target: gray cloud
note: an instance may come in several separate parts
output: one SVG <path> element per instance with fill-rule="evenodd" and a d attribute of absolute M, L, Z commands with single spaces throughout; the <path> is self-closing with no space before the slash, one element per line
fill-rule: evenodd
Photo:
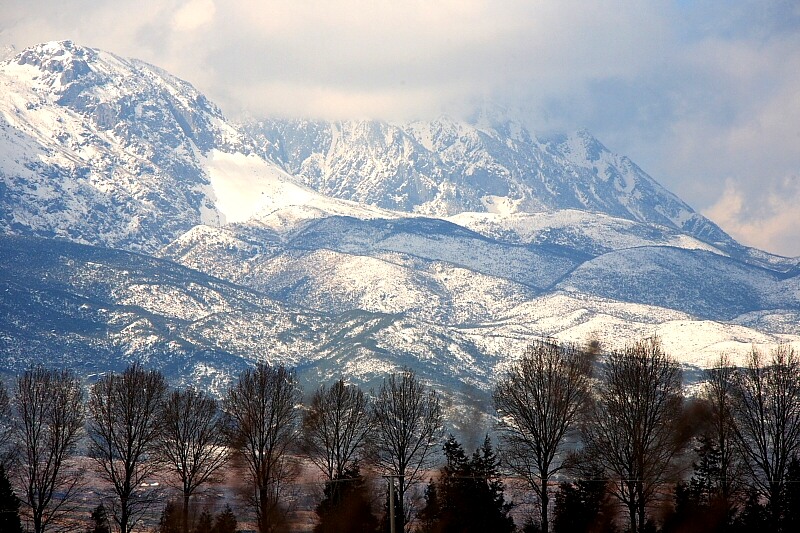
<path fill-rule="evenodd" d="M 319 3 L 308 0 L 155 0 L 142 4 L 119 0 L 89 1 L 9 0 L 0 7 L 0 45 L 12 43 L 22 47 L 46 40 L 70 38 L 83 44 L 150 61 L 195 84 L 234 118 L 243 114 L 322 117 L 428 118 L 444 112 L 464 114 L 486 96 L 523 111 L 531 128 L 540 132 L 588 127 L 613 150 L 629 155 L 653 176 L 746 243 L 788 255 L 800 255 L 800 225 L 775 198 L 800 202 L 800 188 L 796 187 L 800 165 L 800 9 L 793 0 L 676 0 L 671 3 L 624 0 L 605 2 L 507 0 L 502 2 L 346 0 Z"/>

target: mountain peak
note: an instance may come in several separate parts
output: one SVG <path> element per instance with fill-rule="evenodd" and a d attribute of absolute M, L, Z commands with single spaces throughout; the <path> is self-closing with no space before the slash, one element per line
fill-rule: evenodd
<path fill-rule="evenodd" d="M 2 169 L 3 203 L 9 206 L 0 222 L 0 228 L 16 228 L 15 232 L 65 237 L 78 241 L 152 252 L 197 223 L 218 224 L 223 220 L 207 165 L 214 149 L 229 154 L 252 154 L 253 147 L 237 129 L 225 121 L 220 110 L 189 84 L 147 63 L 123 58 L 67 40 L 49 42 L 30 47 L 0 65 L 0 126 L 11 125 L 14 135 L 0 135 L 0 152 L 10 156 Z"/>
<path fill-rule="evenodd" d="M 53 41 L 37 45 L 26 49 L 17 56 L 17 64 L 34 66 L 43 72 L 58 75 L 60 83 L 64 85 L 91 71 L 89 63 L 94 61 L 97 55 L 96 50 L 79 46 L 69 40 L 64 41 Z"/>
<path fill-rule="evenodd" d="M 605 146 L 595 137 L 591 133 L 588 129 L 582 128 L 562 138 L 560 149 L 566 153 L 572 154 L 575 159 L 595 162 L 599 160 L 603 154 L 613 155 L 609 149 Z"/>
<path fill-rule="evenodd" d="M 504 137 L 517 141 L 526 142 L 530 142 L 531 138 L 530 133 L 519 118 L 522 114 L 520 110 L 511 108 L 492 101 L 487 100 L 467 118 L 467 123 L 479 130 L 487 132 L 495 132 Z"/>

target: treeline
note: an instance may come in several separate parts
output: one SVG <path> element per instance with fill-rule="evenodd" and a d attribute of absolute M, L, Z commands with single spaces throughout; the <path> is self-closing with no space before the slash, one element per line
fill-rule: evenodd
<path fill-rule="evenodd" d="M 745 532 L 760 529 L 778 532 L 800 531 L 800 362 L 790 345 L 781 345 L 766 357 L 754 347 L 744 367 L 734 367 L 726 357 L 720 358 L 697 389 L 685 390 L 679 365 L 664 352 L 658 338 L 650 338 L 608 354 L 599 362 L 593 361 L 592 351 L 550 342 L 534 343 L 498 382 L 494 395 L 505 467 L 524 480 L 540 501 L 539 519 L 527 526 L 530 531 L 585 532 Z"/>
<path fill-rule="evenodd" d="M 401 527 L 408 521 L 407 492 L 433 464 L 432 459 L 442 442 L 442 413 L 439 396 L 422 385 L 410 369 L 387 377 L 373 397 L 342 381 L 318 388 L 305 408 L 293 370 L 261 363 L 241 373 L 220 401 L 196 389 L 169 390 L 162 373 L 133 364 L 121 373 L 109 373 L 91 386 L 86 398 L 80 379 L 71 371 L 32 368 L 16 379 L 11 387 L 0 386 L 0 531 L 7 533 L 22 531 L 20 513 L 36 533 L 55 530 L 78 530 L 75 520 L 86 485 L 86 471 L 78 451 L 83 442 L 94 471 L 111 496 L 92 513 L 93 532 L 132 532 L 143 515 L 164 504 L 164 492 L 154 479 L 167 479 L 180 497 L 166 505 L 158 529 L 163 533 L 225 533 L 236 530 L 236 521 L 229 508 L 215 517 L 206 512 L 192 517 L 191 500 L 203 486 L 221 481 L 223 472 L 233 470 L 248 488 L 244 500 L 260 532 L 287 531 L 285 496 L 303 459 L 315 464 L 325 476 L 325 497 L 318 507 L 319 531 L 334 531 L 346 526 L 358 531 L 377 530 L 380 524 L 372 509 L 372 493 L 360 471 L 365 462 L 391 475 L 397 495 L 391 506 Z"/>
<path fill-rule="evenodd" d="M 302 463 L 316 466 L 324 479 L 314 532 L 416 531 L 420 533 L 541 531 L 546 532 L 750 531 L 761 526 L 772 531 L 800 531 L 800 362 L 791 346 L 780 346 L 766 357 L 754 348 L 745 367 L 736 367 L 723 357 L 690 394 L 684 387 L 679 365 L 664 352 L 658 339 L 646 339 L 600 357 L 597 346 L 582 347 L 545 340 L 535 342 L 499 376 L 492 396 L 497 415 L 496 448 L 488 435 L 479 449 L 466 451 L 454 436 L 445 434 L 441 395 L 423 385 L 410 368 L 386 377 L 377 391 L 366 392 L 341 380 L 318 387 L 305 406 L 293 369 L 261 363 L 241 373 L 219 400 L 197 389 L 170 390 L 162 373 L 134 364 L 122 372 L 105 375 L 85 391 L 78 376 L 69 371 L 31 368 L 0 392 L 0 532 L 22 531 L 20 513 L 34 532 L 87 529 L 76 521 L 87 490 L 86 467 L 101 483 L 109 496 L 93 511 L 90 531 L 130 533 L 146 513 L 161 510 L 161 533 L 233 533 L 238 523 L 230 507 L 216 515 L 195 511 L 193 502 L 204 487 L 223 481 L 223 473 L 233 472 L 246 490 L 242 501 L 260 532 L 289 531 L 286 500 Z M 512 521 L 513 504 L 506 499 L 506 482 L 522 481 L 537 501 L 538 512 L 519 527 Z M 166 479 L 174 497 L 166 502 L 163 488 L 151 482 Z M 367 473 L 385 477 L 378 485 Z M 379 503 L 376 507 L 375 487 L 381 487 Z"/>

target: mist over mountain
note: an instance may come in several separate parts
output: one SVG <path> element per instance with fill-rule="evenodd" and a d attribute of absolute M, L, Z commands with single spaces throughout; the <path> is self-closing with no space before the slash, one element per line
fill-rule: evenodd
<path fill-rule="evenodd" d="M 345 375 L 367 384 L 404 365 L 417 367 L 426 380 L 452 390 L 490 390 L 495 373 L 535 338 L 547 336 L 578 342 L 596 338 L 609 350 L 646 335 L 660 334 L 668 351 L 685 363 L 703 365 L 720 352 L 745 353 L 751 346 L 800 341 L 800 268 L 798 261 L 742 246 L 624 156 L 613 154 L 585 130 L 541 139 L 507 117 L 463 122 L 444 117 L 426 122 L 261 120 L 235 125 L 191 85 L 154 66 L 64 41 L 43 44 L 15 53 L 0 63 L 0 283 L 2 372 L 16 372 L 34 362 L 64 361 L 90 376 L 139 359 L 164 370 L 175 382 L 197 382 L 214 389 L 256 359 L 295 365 L 310 383 Z"/>

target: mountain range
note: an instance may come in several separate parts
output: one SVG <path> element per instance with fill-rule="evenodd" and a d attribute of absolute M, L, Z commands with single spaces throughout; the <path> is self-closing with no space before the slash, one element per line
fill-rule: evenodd
<path fill-rule="evenodd" d="M 719 353 L 743 354 L 752 347 L 800 341 L 800 261 L 743 246 L 662 186 L 625 156 L 615 155 L 585 130 L 539 138 L 517 122 L 485 112 L 465 121 L 444 117 L 425 122 L 258 120 L 235 124 L 193 86 L 152 65 L 65 41 L 42 44 L 17 53 L 0 63 L 0 373 L 15 373 L 34 362 L 75 367 L 88 377 L 139 360 L 162 369 L 176 383 L 200 383 L 216 391 L 253 359 L 288 363 L 310 384 L 341 376 L 372 386 L 393 369 L 411 365 L 429 382 L 460 394 L 486 395 L 497 373 L 535 338 L 545 336 L 579 342 L 596 339 L 609 350 L 644 335 L 660 334 L 667 350 L 687 365 L 707 366 Z"/>

